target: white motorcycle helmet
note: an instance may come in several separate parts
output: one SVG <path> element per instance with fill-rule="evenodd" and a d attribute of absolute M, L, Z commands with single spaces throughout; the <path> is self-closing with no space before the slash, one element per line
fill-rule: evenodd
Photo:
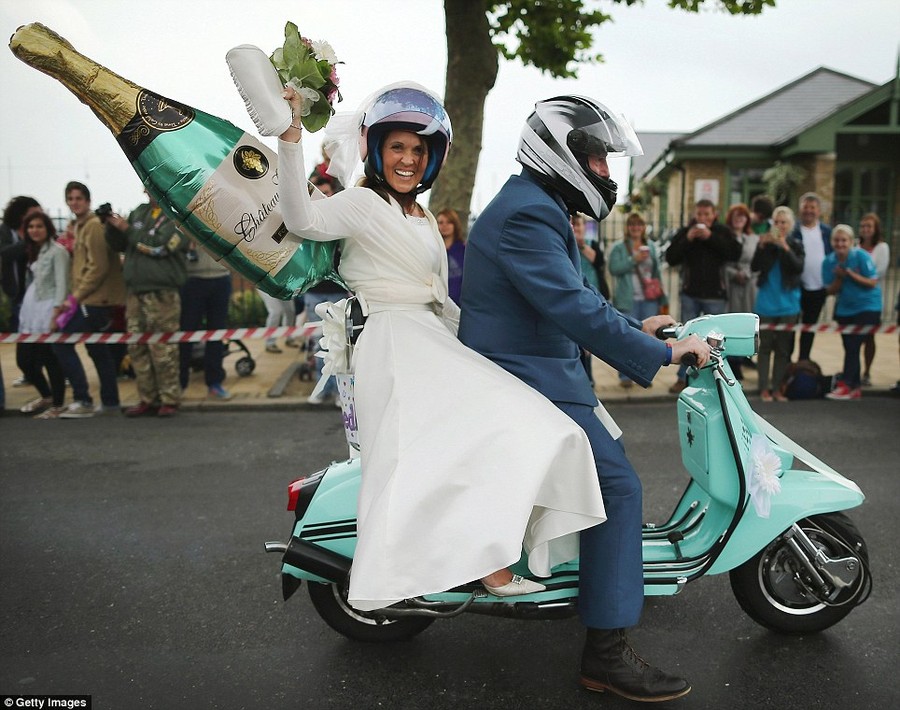
<path fill-rule="evenodd" d="M 585 97 L 570 95 L 556 97 L 536 103 L 534 111 L 528 118 L 521 135 L 517 159 L 536 179 L 559 194 L 571 212 L 582 212 L 600 221 L 606 217 L 616 200 L 617 184 L 610 179 L 598 176 L 588 168 L 588 156 L 615 157 L 643 155 L 639 140 L 626 120 L 595 100 Z"/>
<path fill-rule="evenodd" d="M 420 184 L 416 190 L 417 194 L 423 192 L 432 186 L 446 160 L 452 140 L 452 129 L 449 117 L 441 103 L 434 94 L 419 85 L 410 82 L 386 87 L 378 93 L 365 110 L 360 126 L 359 153 L 364 164 L 366 176 L 378 182 L 384 182 L 381 147 L 384 138 L 391 130 L 405 130 L 413 132 L 423 137 L 428 147 L 428 162 Z"/>

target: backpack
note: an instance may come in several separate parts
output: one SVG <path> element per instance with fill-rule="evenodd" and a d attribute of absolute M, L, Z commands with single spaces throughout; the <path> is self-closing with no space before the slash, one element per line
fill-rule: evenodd
<path fill-rule="evenodd" d="M 832 377 L 823 375 L 821 368 L 816 362 L 809 360 L 800 360 L 789 365 L 781 386 L 781 392 L 790 400 L 814 399 L 824 397 L 831 389 Z"/>

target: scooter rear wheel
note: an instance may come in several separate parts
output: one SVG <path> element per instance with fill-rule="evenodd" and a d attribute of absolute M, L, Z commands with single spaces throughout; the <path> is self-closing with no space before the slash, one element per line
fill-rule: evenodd
<path fill-rule="evenodd" d="M 803 519 L 798 524 L 817 547 L 828 557 L 835 558 L 855 556 L 860 564 L 859 574 L 854 583 L 826 601 L 820 599 L 798 580 L 805 578 L 805 572 L 781 536 L 743 564 L 730 572 L 730 579 L 733 592 L 742 609 L 756 622 L 769 629 L 787 634 L 802 634 L 819 632 L 839 622 L 867 597 L 871 587 L 866 544 L 851 519 L 843 513 L 830 513 Z"/>
<path fill-rule="evenodd" d="M 311 600 L 318 613 L 331 628 L 352 640 L 375 643 L 388 643 L 408 640 L 420 633 L 433 623 L 434 619 L 426 617 L 406 617 L 398 619 L 387 619 L 370 612 L 362 612 L 351 607 L 347 601 L 346 590 L 339 585 L 308 582 L 308 587 Z"/>

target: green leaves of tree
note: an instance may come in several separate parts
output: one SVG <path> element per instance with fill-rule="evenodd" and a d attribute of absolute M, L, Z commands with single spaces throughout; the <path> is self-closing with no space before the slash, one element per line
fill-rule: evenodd
<path fill-rule="evenodd" d="M 577 64 L 602 61 L 602 54 L 591 51 L 593 44 L 593 30 L 613 18 L 599 9 L 587 10 L 586 5 L 599 6 L 599 0 L 507 0 L 486 3 L 492 38 L 499 53 L 506 59 L 519 59 L 526 65 L 531 65 L 557 78 L 571 78 L 577 76 Z M 702 5 L 719 7 L 731 14 L 758 14 L 767 6 L 775 7 L 775 0 L 668 0 L 669 7 L 690 12 L 699 12 Z M 611 0 L 617 4 L 636 5 L 644 0 Z"/>

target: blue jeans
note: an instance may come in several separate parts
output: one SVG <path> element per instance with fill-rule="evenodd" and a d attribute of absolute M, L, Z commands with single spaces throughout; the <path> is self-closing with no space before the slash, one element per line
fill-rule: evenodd
<path fill-rule="evenodd" d="M 181 290 L 181 316 L 180 325 L 182 330 L 198 330 L 203 328 L 212 330 L 226 328 L 228 323 L 228 310 L 232 288 L 231 274 L 226 274 L 220 277 L 209 278 L 189 277 Z M 204 374 L 207 387 L 221 385 L 225 379 L 225 372 L 222 364 L 225 352 L 225 345 L 220 341 L 206 341 L 204 351 Z M 186 388 L 188 384 L 193 343 L 180 343 L 180 383 L 182 388 Z"/>
<path fill-rule="evenodd" d="M 705 299 L 692 297 L 682 292 L 680 296 L 681 298 L 681 308 L 680 319 L 682 323 L 686 322 L 701 315 L 709 315 L 722 314 L 727 312 L 727 302 L 723 299 Z M 686 377 L 687 368 L 680 364 L 677 375 L 678 379 L 684 381 Z"/>
<path fill-rule="evenodd" d="M 637 320 L 642 321 L 652 316 L 658 315 L 660 306 L 658 299 L 652 300 L 635 300 L 631 310 L 626 313 Z M 619 373 L 619 379 L 622 381 L 628 381 L 631 379 L 622 373 Z"/>
<path fill-rule="evenodd" d="M 100 398 L 103 406 L 114 408 L 119 407 L 119 398 L 116 366 L 109 344 L 86 344 L 86 349 L 95 366 L 100 384 Z M 87 404 L 93 403 L 89 390 L 87 380 L 83 366 L 73 344 L 61 343 L 53 343 L 53 350 L 72 388 L 73 400 Z M 107 306 L 91 306 L 81 305 L 76 310 L 72 318 L 66 325 L 62 332 L 68 333 L 87 332 L 96 333 L 108 331 L 112 325 L 111 316 L 111 308 Z"/>
<path fill-rule="evenodd" d="M 844 350 L 843 372 L 840 379 L 851 389 L 860 388 L 860 350 L 867 337 L 867 334 L 841 334 Z M 877 325 L 881 323 L 880 312 L 874 311 L 855 314 L 851 316 L 840 316 L 835 319 L 839 325 Z"/>
<path fill-rule="evenodd" d="M 326 302 L 336 302 L 346 297 L 346 292 L 342 291 L 334 292 L 317 292 L 304 294 L 304 309 L 307 314 L 307 322 L 319 320 L 319 316 L 315 312 L 315 308 L 318 304 Z M 322 392 L 322 396 L 335 396 L 339 393 L 334 377 L 330 377 Z M 317 379 L 322 376 L 322 369 L 324 366 L 324 360 L 316 357 Z"/>

